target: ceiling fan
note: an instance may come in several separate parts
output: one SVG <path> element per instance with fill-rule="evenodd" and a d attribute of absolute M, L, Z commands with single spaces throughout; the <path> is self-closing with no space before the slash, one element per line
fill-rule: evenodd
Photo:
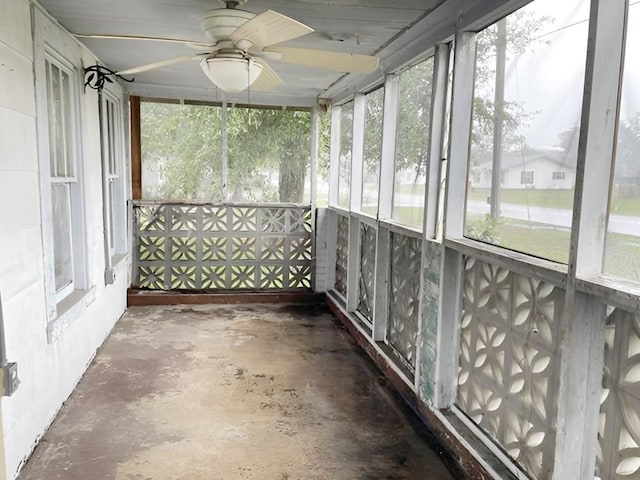
<path fill-rule="evenodd" d="M 348 73 L 370 73 L 378 67 L 378 58 L 374 56 L 344 53 L 322 50 L 286 47 L 279 44 L 314 32 L 313 28 L 270 9 L 259 15 L 237 8 L 248 0 L 223 1 L 225 7 L 208 11 L 202 19 L 201 28 L 212 43 L 170 38 L 120 35 L 74 34 L 78 37 L 89 38 L 134 40 L 164 42 L 184 44 L 193 48 L 202 49 L 202 53 L 185 55 L 119 71 L 118 75 L 128 75 L 147 71 L 190 60 L 199 59 L 202 70 L 217 87 L 226 92 L 239 92 L 251 86 L 252 90 L 268 90 L 284 84 L 281 78 L 268 64 L 265 60 L 273 60 Z"/>

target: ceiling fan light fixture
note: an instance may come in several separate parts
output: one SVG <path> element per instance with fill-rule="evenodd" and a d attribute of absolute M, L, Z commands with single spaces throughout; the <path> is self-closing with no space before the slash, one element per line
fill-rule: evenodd
<path fill-rule="evenodd" d="M 225 57 L 214 57 L 205 59 L 201 61 L 201 68 L 212 83 L 225 92 L 233 93 L 242 91 L 246 89 L 257 80 L 263 69 L 261 64 L 249 58 Z"/>

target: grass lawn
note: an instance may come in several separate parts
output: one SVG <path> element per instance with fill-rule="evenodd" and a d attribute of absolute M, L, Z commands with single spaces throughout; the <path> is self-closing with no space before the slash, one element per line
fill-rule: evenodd
<path fill-rule="evenodd" d="M 496 225 L 496 232 L 499 239 L 497 245 L 513 250 L 565 264 L 568 260 L 570 233 L 568 229 L 558 228 L 533 222 L 508 219 L 503 219 Z M 604 271 L 609 274 L 633 280 L 640 280 L 640 237 L 615 233 L 610 233 L 608 237 Z M 397 207 L 395 212 L 397 221 L 404 224 L 415 225 L 414 221 L 422 218 L 422 210 L 414 207 Z"/>
<path fill-rule="evenodd" d="M 567 264 L 570 239 L 570 231 L 566 229 L 554 228 L 547 225 L 509 219 L 500 221 L 496 228 L 499 239 L 497 244 L 503 247 L 561 263 Z M 615 233 L 609 233 L 607 240 L 607 246 L 604 269 L 605 273 L 633 280 L 640 280 L 640 237 Z"/>
<path fill-rule="evenodd" d="M 537 189 L 503 189 L 501 192 L 501 202 L 506 203 L 564 209 L 572 210 L 573 200 L 573 190 L 565 190 L 551 189 L 547 190 Z M 471 200 L 486 202 L 490 195 L 490 189 L 473 189 L 468 192 L 468 199 Z"/>

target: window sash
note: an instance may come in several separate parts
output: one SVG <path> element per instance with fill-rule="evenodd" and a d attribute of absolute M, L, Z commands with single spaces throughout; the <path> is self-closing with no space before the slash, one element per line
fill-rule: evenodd
<path fill-rule="evenodd" d="M 52 60 L 46 59 L 45 63 L 49 136 L 50 178 L 75 180 L 75 144 L 73 123 L 74 119 L 74 111 L 72 89 L 72 72 Z"/>

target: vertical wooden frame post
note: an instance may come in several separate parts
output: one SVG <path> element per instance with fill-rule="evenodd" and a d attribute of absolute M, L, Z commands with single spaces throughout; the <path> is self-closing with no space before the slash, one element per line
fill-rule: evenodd
<path fill-rule="evenodd" d="M 455 37 L 455 62 L 452 98 L 451 135 L 457 140 L 451 143 L 450 147 L 445 198 L 444 238 L 459 238 L 463 236 L 468 158 L 471 130 L 476 45 L 474 33 L 462 32 Z M 457 390 L 457 383 L 459 340 L 461 313 L 461 294 L 463 278 L 463 254 L 445 247 L 442 263 L 440 297 L 440 309 L 437 334 L 436 381 L 434 404 L 435 408 L 450 408 L 455 401 Z"/>
<path fill-rule="evenodd" d="M 330 154 L 329 179 L 329 206 L 334 207 L 338 206 L 339 191 L 340 167 L 340 146 L 341 116 L 342 106 L 333 106 L 331 112 Z"/>
<path fill-rule="evenodd" d="M 321 240 L 317 238 L 318 233 L 317 228 L 317 179 L 318 157 L 319 127 L 319 114 L 317 106 L 311 110 L 310 141 L 310 198 L 312 234 L 311 238 L 312 244 L 312 270 L 317 272 L 316 263 L 318 258 L 317 253 L 318 241 L 324 242 L 324 239 Z M 311 289 L 316 292 L 317 275 L 311 275 Z M 324 280 L 321 282 L 324 284 Z"/>
<path fill-rule="evenodd" d="M 421 260 L 418 329 L 418 334 L 416 344 L 416 363 L 414 379 L 414 385 L 417 390 L 420 386 L 421 350 L 423 343 L 423 336 L 425 277 L 424 267 L 429 264 L 425 246 L 425 239 L 434 239 L 436 232 L 438 199 L 440 195 L 440 162 L 445 130 L 448 74 L 450 53 L 448 44 L 441 44 L 436 47 L 434 58 L 434 70 L 432 78 L 432 91 L 429 138 L 429 161 L 427 169 L 426 188 L 423 222 L 423 234 L 421 238 Z"/>
<path fill-rule="evenodd" d="M 350 196 L 350 211 L 357 212 L 361 211 L 363 171 L 365 114 L 366 106 L 366 97 L 362 94 L 356 94 L 354 99 L 353 110 L 352 150 Z M 359 293 L 360 246 L 360 221 L 358 217 L 350 214 L 349 225 L 349 247 L 347 267 L 347 310 L 351 312 L 357 310 Z"/>
<path fill-rule="evenodd" d="M 142 172 L 141 159 L 141 128 L 140 97 L 136 96 L 130 96 L 130 121 L 131 167 L 131 177 L 132 199 L 137 200 L 142 199 L 141 172 Z"/>
<path fill-rule="evenodd" d="M 449 44 L 440 44 L 436 47 L 435 56 L 435 65 L 433 77 L 433 89 L 431 113 L 429 160 L 427 175 L 427 187 L 425 199 L 424 224 L 424 236 L 429 239 L 434 239 L 436 235 L 438 201 L 440 186 L 440 168 L 444 139 L 447 108 L 447 94 L 450 51 Z"/>
<path fill-rule="evenodd" d="M 392 213 L 393 191 L 394 186 L 396 137 L 396 133 L 399 104 L 399 77 L 395 74 L 386 76 L 384 97 L 383 112 L 382 140 L 379 191 L 379 209 L 378 218 L 386 220 L 391 219 Z"/>
<path fill-rule="evenodd" d="M 386 337 L 388 318 L 390 255 L 390 232 L 388 228 L 379 223 L 377 231 L 375 276 L 373 322 L 373 337 L 374 341 L 384 341 Z"/>
<path fill-rule="evenodd" d="M 613 167 L 613 158 L 623 63 L 624 29 L 628 5 L 628 0 L 592 0 L 577 166 L 572 229 L 560 352 L 560 372 L 558 401 L 556 442 L 554 460 L 554 477 L 568 480 L 592 477 L 595 468 L 604 349 L 606 306 L 599 299 L 576 291 L 576 278 L 601 273 L 603 264 L 607 226 L 609 192 Z"/>
<path fill-rule="evenodd" d="M 310 143 L 310 202 L 313 214 L 315 219 L 315 209 L 317 205 L 317 181 L 318 159 L 319 131 L 319 113 L 317 105 L 311 110 Z"/>

